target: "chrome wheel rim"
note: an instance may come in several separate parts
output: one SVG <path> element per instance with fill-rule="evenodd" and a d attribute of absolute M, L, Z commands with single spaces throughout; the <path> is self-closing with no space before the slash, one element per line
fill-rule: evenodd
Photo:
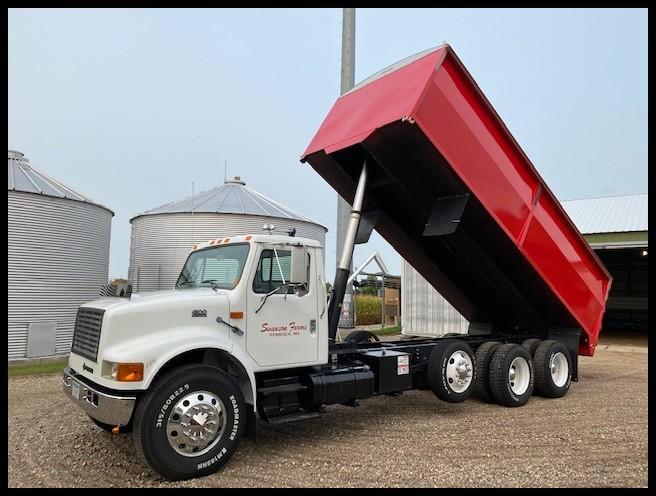
<path fill-rule="evenodd" d="M 462 350 L 458 350 L 451 355 L 447 362 L 445 373 L 448 385 L 450 389 L 457 393 L 461 393 L 467 390 L 472 383 L 473 375 L 473 365 L 472 360 L 468 353 L 467 353 Z"/>
<path fill-rule="evenodd" d="M 178 401 L 173 408 L 166 423 L 166 435 L 171 446 L 178 454 L 188 457 L 195 457 L 205 454 L 217 444 L 225 429 L 226 423 L 226 410 L 222 401 L 214 394 L 207 391 L 196 391 L 185 396 Z"/>
<path fill-rule="evenodd" d="M 522 357 L 516 357 L 511 363 L 508 376 L 509 386 L 513 393 L 522 396 L 527 390 L 530 383 L 530 368 L 526 359 Z"/>
<path fill-rule="evenodd" d="M 569 375 L 569 371 L 568 362 L 566 356 L 561 352 L 557 352 L 552 356 L 549 364 L 551 376 L 553 382 L 556 387 L 563 387 L 566 383 Z"/>

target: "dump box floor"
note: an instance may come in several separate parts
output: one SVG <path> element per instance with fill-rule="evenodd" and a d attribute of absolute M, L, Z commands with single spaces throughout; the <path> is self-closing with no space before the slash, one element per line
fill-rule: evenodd
<path fill-rule="evenodd" d="M 347 201 L 352 201 L 362 164 L 366 158 L 370 174 L 362 219 L 375 223 L 375 229 L 470 322 L 493 330 L 538 334 L 554 329 L 581 328 L 579 353 L 593 355 L 612 279 L 457 57 L 447 44 L 404 59 L 367 79 L 337 100 L 302 157 Z"/>

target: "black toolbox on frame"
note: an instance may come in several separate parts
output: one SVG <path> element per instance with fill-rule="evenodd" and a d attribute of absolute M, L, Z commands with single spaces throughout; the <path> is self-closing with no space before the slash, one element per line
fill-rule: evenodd
<path fill-rule="evenodd" d="M 383 350 L 368 351 L 360 353 L 358 357 L 363 363 L 369 366 L 374 373 L 375 381 L 375 393 L 388 393 L 401 391 L 411 389 L 410 358 L 410 354 L 398 351 L 381 349 Z"/>

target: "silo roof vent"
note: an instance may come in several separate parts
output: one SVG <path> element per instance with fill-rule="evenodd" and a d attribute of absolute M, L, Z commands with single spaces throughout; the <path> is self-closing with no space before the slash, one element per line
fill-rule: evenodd
<path fill-rule="evenodd" d="M 240 176 L 234 176 L 234 178 L 229 180 L 225 180 L 224 184 L 237 184 L 245 186 L 246 184 L 245 182 L 241 180 Z"/>

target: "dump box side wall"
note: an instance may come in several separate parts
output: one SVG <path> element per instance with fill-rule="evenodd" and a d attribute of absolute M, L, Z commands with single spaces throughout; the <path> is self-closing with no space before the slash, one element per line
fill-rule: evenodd
<path fill-rule="evenodd" d="M 349 154 L 359 142 L 366 149 L 385 135 L 399 145 L 411 136 L 407 131 L 383 132 L 393 122 L 414 122 L 436 150 L 414 158 L 414 163 L 389 162 L 380 166 L 393 168 L 422 169 L 415 160 L 423 160 L 424 170 L 432 162 L 445 161 L 489 215 L 487 222 L 494 222 L 507 236 L 518 263 L 526 261 L 534 270 L 532 281 L 539 279 L 548 291 L 547 299 L 536 299 L 537 292 L 533 292 L 533 302 L 557 299 L 570 316 L 561 318 L 562 325 L 571 325 L 571 320 L 582 327 L 580 354 L 590 355 L 594 352 L 611 280 L 610 276 L 585 241 L 450 47 L 442 47 L 434 52 L 380 78 L 338 100 L 315 136 L 303 157 L 340 193 L 351 190 L 355 162 Z M 396 247 L 402 253 L 425 253 L 430 244 L 410 232 L 408 237 L 395 237 L 402 243 L 418 244 L 416 248 Z M 502 256 L 498 251 L 504 244 L 479 242 L 480 248 L 492 251 L 492 258 Z M 529 292 L 525 278 L 516 278 L 514 285 Z M 462 291 L 451 291 L 457 300 L 469 291 L 463 286 Z M 456 279 L 447 284 L 464 284 Z M 460 306 L 467 307 L 466 297 Z M 401 189 L 409 185 L 399 183 Z M 415 215 L 425 215 L 417 210 Z M 401 95 L 395 99 L 395 91 Z"/>
<path fill-rule="evenodd" d="M 449 55 L 434 73 L 422 98 L 417 105 L 414 116 L 418 124 L 463 181 L 494 218 L 576 319 L 587 334 L 582 341 L 582 353 L 591 354 L 597 341 L 611 278 L 566 215 L 551 192 L 509 134 L 480 92 L 454 56 Z"/>

